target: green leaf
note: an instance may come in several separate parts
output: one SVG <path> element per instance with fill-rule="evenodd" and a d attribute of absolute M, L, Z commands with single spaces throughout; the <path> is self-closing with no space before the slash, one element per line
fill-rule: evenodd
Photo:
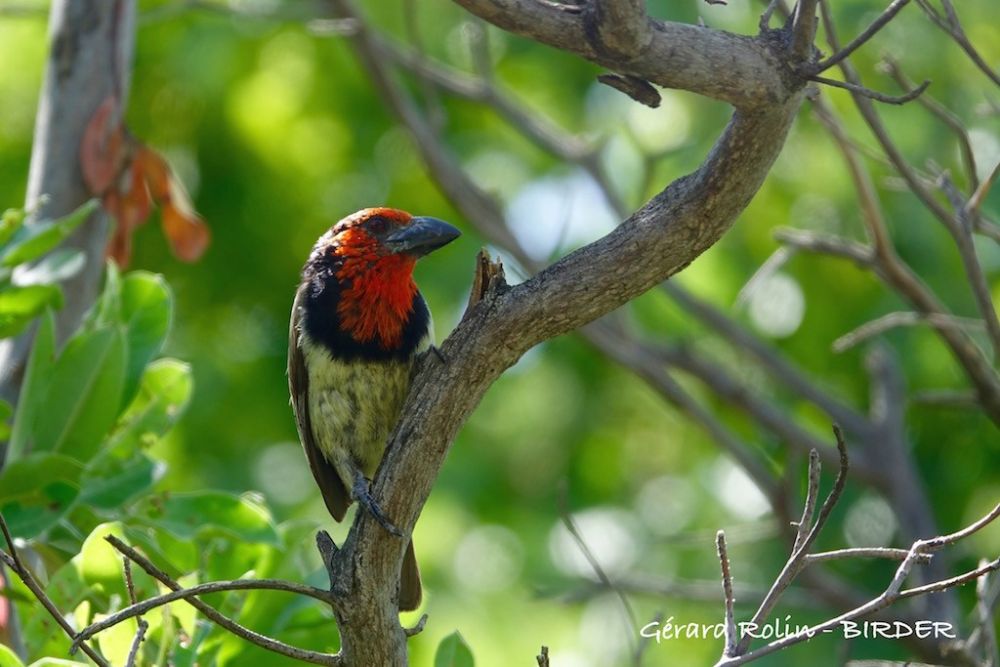
<path fill-rule="evenodd" d="M 69 248 L 57 249 L 46 255 L 37 263 L 18 272 L 14 277 L 14 283 L 19 286 L 51 284 L 69 279 L 78 273 L 85 264 L 85 253 L 81 250 Z"/>
<path fill-rule="evenodd" d="M 91 332 L 79 333 L 71 339 L 54 366 L 48 394 L 42 412 L 46 417 L 36 425 L 36 448 L 40 450 L 62 451 L 86 462 L 93 456 L 118 416 L 120 400 L 125 375 L 126 353 L 123 334 L 116 328 L 102 328 Z"/>
<path fill-rule="evenodd" d="M 125 594 L 123 567 L 121 555 L 105 540 L 106 536 L 112 535 L 127 542 L 122 524 L 117 521 L 97 525 L 84 541 L 80 551 L 80 571 L 82 579 L 86 584 L 108 594 L 113 593 Z"/>
<path fill-rule="evenodd" d="M 133 498 L 152 487 L 160 476 L 158 466 L 144 454 L 138 454 L 131 459 L 123 461 L 110 457 L 95 459 L 92 466 L 88 468 L 83 481 L 79 501 L 95 508 L 112 510 L 122 506 Z"/>
<path fill-rule="evenodd" d="M 27 539 L 34 537 L 55 525 L 67 512 L 79 493 L 79 480 L 82 473 L 82 466 L 70 457 L 49 453 L 38 453 L 10 463 L 0 473 L 0 509 L 15 536 Z"/>
<path fill-rule="evenodd" d="M 83 471 L 83 466 L 71 457 L 59 454 L 45 452 L 33 454 L 20 460 L 9 462 L 0 473 L 0 503 L 8 502 L 12 500 L 24 500 L 33 498 L 40 488 L 55 482 L 78 483 Z"/>
<path fill-rule="evenodd" d="M 121 419 L 121 424 L 113 439 L 113 446 L 118 447 L 125 443 L 131 443 L 132 449 L 165 435 L 185 410 L 193 391 L 193 381 L 190 365 L 174 359 L 166 358 L 155 361 L 148 366 L 142 378 L 138 394 Z"/>
<path fill-rule="evenodd" d="M 0 643 L 0 667 L 24 667 L 24 665 L 13 651 L 12 649 Z"/>
<path fill-rule="evenodd" d="M 16 412 L 15 419 L 7 456 L 8 462 L 15 461 L 27 452 L 30 439 L 34 433 L 35 421 L 48 390 L 51 372 L 55 359 L 54 315 L 49 310 L 40 320 L 26 368 Z"/>
<path fill-rule="evenodd" d="M 12 337 L 21 333 L 49 304 L 58 309 L 62 304 L 62 292 L 58 285 L 31 285 L 9 287 L 0 291 L 0 338 Z"/>
<path fill-rule="evenodd" d="M 13 408 L 10 403 L 0 398 L 0 441 L 9 441 L 11 434 L 11 427 L 9 423 L 10 419 L 13 414 Z"/>
<path fill-rule="evenodd" d="M 111 665 L 126 665 L 132 643 L 138 629 L 138 620 L 133 617 L 117 624 L 103 631 L 97 635 L 98 645 L 102 654 L 107 658 Z M 107 618 L 107 614 L 95 614 L 94 621 L 96 622 Z"/>
<path fill-rule="evenodd" d="M 36 259 L 54 248 L 66 238 L 96 210 L 99 203 L 95 200 L 90 200 L 71 213 L 56 220 L 44 220 L 20 226 L 0 253 L 0 265 L 13 266 Z"/>
<path fill-rule="evenodd" d="M 134 272 L 127 275 L 121 283 L 121 319 L 126 328 L 126 338 L 128 350 L 128 361 L 125 386 L 122 398 L 123 408 L 131 401 L 135 394 L 146 366 L 161 350 L 170 327 L 172 312 L 172 293 L 162 276 L 146 272 Z"/>
<path fill-rule="evenodd" d="M 167 531 L 181 539 L 192 539 L 198 536 L 221 534 L 233 537 L 243 542 L 259 542 L 278 545 L 280 541 L 269 511 L 253 498 L 247 495 L 240 496 L 214 491 L 174 494 L 163 498 L 159 497 L 146 499 L 137 511 L 149 524 Z"/>
<path fill-rule="evenodd" d="M 440 643 L 435 654 L 434 667 L 474 667 L 474 659 L 471 650 L 459 632 L 455 631 L 450 635 L 444 638 Z"/>
<path fill-rule="evenodd" d="M 6 244 L 23 223 L 26 216 L 24 209 L 6 209 L 0 217 L 0 246 Z"/>
<path fill-rule="evenodd" d="M 109 260 L 106 265 L 104 286 L 101 293 L 93 305 L 88 311 L 81 326 L 81 330 L 92 331 L 100 327 L 120 323 L 121 319 L 121 280 L 119 271 L 115 263 Z"/>

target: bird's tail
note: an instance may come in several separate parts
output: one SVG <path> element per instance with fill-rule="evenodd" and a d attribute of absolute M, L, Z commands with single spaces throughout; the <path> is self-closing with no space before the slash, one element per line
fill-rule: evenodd
<path fill-rule="evenodd" d="M 400 578 L 399 607 L 400 611 L 411 611 L 419 607 L 422 597 L 422 588 L 419 570 L 415 556 L 412 539 L 408 544 L 402 564 Z"/>

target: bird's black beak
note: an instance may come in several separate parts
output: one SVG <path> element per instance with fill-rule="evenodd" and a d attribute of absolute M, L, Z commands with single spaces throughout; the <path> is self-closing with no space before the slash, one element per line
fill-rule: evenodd
<path fill-rule="evenodd" d="M 419 257 L 427 254 L 447 244 L 460 236 L 460 231 L 453 226 L 441 220 L 431 217 L 413 217 L 407 225 L 387 236 L 384 243 L 393 253 L 403 253 Z"/>

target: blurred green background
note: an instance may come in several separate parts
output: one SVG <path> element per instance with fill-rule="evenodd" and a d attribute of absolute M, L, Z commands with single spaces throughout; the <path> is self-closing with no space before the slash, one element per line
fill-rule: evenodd
<path fill-rule="evenodd" d="M 184 3 L 143 1 L 127 120 L 134 134 L 164 153 L 187 185 L 215 240 L 201 262 L 187 266 L 171 258 L 157 223 L 139 229 L 133 266 L 163 273 L 176 293 L 175 327 L 166 352 L 193 365 L 195 397 L 180 425 L 152 451 L 167 467 L 158 490 L 259 491 L 277 523 L 300 527 L 302 538 L 290 577 L 318 569 L 309 530 L 330 525 L 298 445 L 284 376 L 288 312 L 299 269 L 315 238 L 339 218 L 361 207 L 384 204 L 451 220 L 465 236 L 418 267 L 417 280 L 433 311 L 439 341 L 451 330 L 464 308 L 475 253 L 484 242 L 438 193 L 404 132 L 365 79 L 343 38 L 315 36 L 299 21 L 254 17 L 255 12 L 285 11 L 296 3 L 234 0 L 216 10 L 175 11 Z M 735 577 L 741 584 L 765 586 L 779 570 L 786 552 L 765 504 L 747 478 L 700 429 L 633 376 L 570 335 L 534 349 L 494 385 L 461 433 L 414 533 L 426 587 L 427 628 L 410 642 L 415 666 L 430 665 L 440 638 L 460 629 L 481 665 L 529 664 L 542 643 L 551 647 L 554 666 L 579 667 L 617 664 L 630 648 L 617 597 L 593 589 L 593 574 L 559 521 L 562 488 L 591 548 L 610 574 L 647 573 L 665 579 L 715 580 L 714 531 L 728 529 Z M 862 237 L 856 201 L 842 158 L 806 106 L 762 191 L 726 238 L 677 277 L 689 289 L 730 312 L 853 406 L 868 409 L 862 348 L 835 355 L 830 342 L 860 324 L 905 305 L 868 274 L 840 260 L 796 257 L 762 291 L 735 307 L 737 292 L 776 248 L 771 231 L 783 225 Z M 662 107 L 650 110 L 595 82 L 596 68 L 576 58 L 488 29 L 498 79 L 528 105 L 570 130 L 607 142 L 602 155 L 625 199 L 633 206 L 699 163 L 729 115 L 726 106 L 682 92 L 664 91 Z M 561 164 L 523 139 L 483 106 L 443 96 L 447 140 L 477 181 L 502 198 L 517 234 L 538 258 L 550 257 L 601 235 L 617 220 L 586 176 Z M 940 525 L 949 530 L 977 516 L 1000 496 L 1000 442 L 995 427 L 973 409 L 910 407 L 909 434 Z M 1000 92 L 912 6 L 854 59 L 869 84 L 895 93 L 895 84 L 874 69 L 879 55 L 891 52 L 914 80 L 933 79 L 931 93 L 954 109 L 972 131 L 982 171 L 1000 160 L 1000 118 L 990 105 Z M 44 12 L 0 18 L 0 202 L 11 207 L 23 203 L 36 105 L 47 44 Z M 909 193 L 894 187 L 889 170 L 872 162 L 899 251 L 959 315 L 975 311 L 951 238 Z M 632 308 L 632 324 L 665 340 L 690 341 L 826 439 L 828 419 L 692 322 L 663 293 L 650 293 Z M 883 336 L 901 360 L 909 390 L 964 387 L 963 376 L 934 333 L 915 327 Z M 918 165 L 931 158 L 962 178 L 955 138 L 916 104 L 880 109 L 905 153 Z M 880 497 L 854 484 L 821 545 L 894 544 L 894 521 Z M 471 67 L 464 12 L 444 0 L 417 3 L 419 29 L 429 54 L 465 69 Z M 656 0 L 648 4 L 653 16 L 747 33 L 755 32 L 759 5 L 739 0 L 725 6 Z M 331 623 L 318 611 L 297 625 L 285 598 L 271 599 L 273 618 L 259 613 L 259 624 L 288 641 L 327 650 L 337 645 Z M 781 441 L 682 375 L 683 383 L 781 470 L 789 461 Z M 970 37 L 990 63 L 1000 63 L 1000 25 L 994 0 L 969 0 L 959 7 Z M 635 596 L 640 626 L 657 612 L 679 621 L 718 622 L 721 605 L 660 596 Z M 719 654 L 720 641 L 689 639 L 649 647 L 645 664 L 711 664 Z M 827 664 L 841 643 L 829 635 L 765 661 L 764 665 Z M 862 29 L 885 4 L 868 0 L 832 2 L 842 39 Z M 383 0 L 364 7 L 374 26 L 407 42 L 401 1 Z M 873 563 L 846 563 L 840 570 L 877 593 L 893 568 Z M 277 665 L 287 661 L 248 647 L 232 647 L 216 664 Z M 997 555 L 1000 528 L 976 536 L 959 564 Z M 842 90 L 828 95 L 859 142 L 873 144 Z M 906 648 L 885 641 L 856 643 L 850 655 L 899 658 Z M 981 259 L 997 290 L 1000 246 L 978 242 Z M 822 611 L 791 609 L 795 624 L 822 618 Z M 651 185 L 643 181 L 645 155 L 658 155 Z M 993 193 L 984 210 L 1000 214 L 1000 193 Z M 755 600 L 740 599 L 739 614 L 748 615 Z"/>

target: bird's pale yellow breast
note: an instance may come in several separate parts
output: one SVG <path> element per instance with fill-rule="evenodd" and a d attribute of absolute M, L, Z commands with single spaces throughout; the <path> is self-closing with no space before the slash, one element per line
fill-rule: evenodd
<path fill-rule="evenodd" d="M 300 342 L 308 371 L 308 401 L 314 439 L 318 447 L 343 478 L 350 467 L 342 465 L 351 461 L 370 479 L 378 467 L 388 438 L 398 419 L 409 388 L 413 360 L 366 361 L 356 360 L 344 362 L 333 359 L 326 349 L 312 342 L 307 335 L 301 335 Z M 351 488 L 352 479 L 343 479 L 346 488 Z"/>

